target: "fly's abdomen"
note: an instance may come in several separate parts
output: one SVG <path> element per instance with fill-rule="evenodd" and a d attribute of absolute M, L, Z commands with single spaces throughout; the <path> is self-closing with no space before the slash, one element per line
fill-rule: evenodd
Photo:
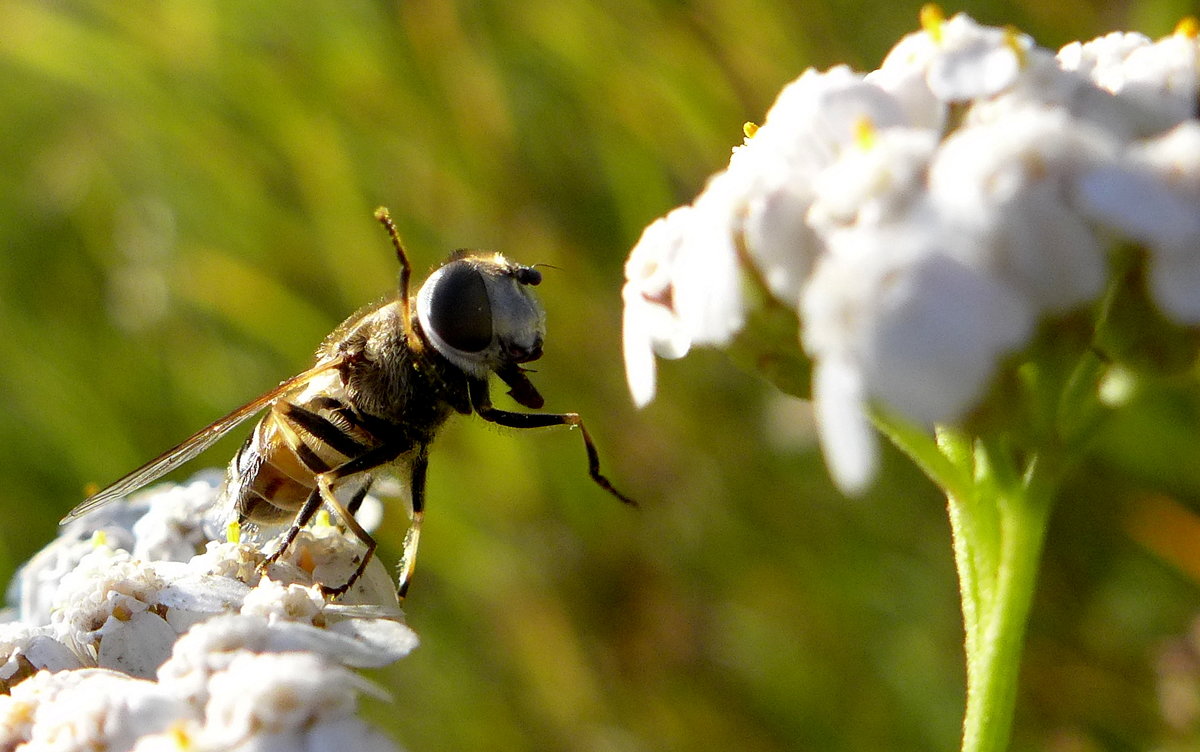
<path fill-rule="evenodd" d="M 339 466 L 371 450 L 378 442 L 339 400 L 326 396 L 317 396 L 300 405 L 281 399 L 258 424 L 229 466 L 226 491 L 239 521 L 270 525 L 290 521 L 316 488 L 316 476 Z"/>

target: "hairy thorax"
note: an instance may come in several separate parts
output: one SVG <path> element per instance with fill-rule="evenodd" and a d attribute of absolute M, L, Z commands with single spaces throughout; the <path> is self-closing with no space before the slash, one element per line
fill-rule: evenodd
<path fill-rule="evenodd" d="M 401 434 L 417 443 L 428 443 L 438 428 L 453 411 L 470 412 L 464 376 L 428 345 L 415 322 L 411 336 L 407 337 L 402 325 L 399 302 L 392 301 L 364 314 L 356 314 L 327 340 L 317 355 L 321 358 L 339 355 L 345 360 L 337 370 L 347 400 L 368 421 L 380 421 L 374 428 L 381 433 Z"/>

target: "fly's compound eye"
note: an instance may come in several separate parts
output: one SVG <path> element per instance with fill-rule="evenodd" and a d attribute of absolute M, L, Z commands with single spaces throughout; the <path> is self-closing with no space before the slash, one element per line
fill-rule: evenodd
<path fill-rule="evenodd" d="M 516 269 L 515 276 L 517 281 L 524 285 L 537 286 L 542 280 L 542 275 L 540 271 L 532 267 L 521 266 Z"/>
<path fill-rule="evenodd" d="M 491 344 L 493 337 L 492 309 L 486 284 L 481 273 L 466 263 L 455 263 L 444 268 L 429 295 L 429 324 L 441 340 L 451 347 L 464 352 L 481 352 Z"/>

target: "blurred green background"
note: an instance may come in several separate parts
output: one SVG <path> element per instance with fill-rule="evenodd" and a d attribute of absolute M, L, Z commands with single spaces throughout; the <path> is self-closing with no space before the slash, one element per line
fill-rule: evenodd
<path fill-rule="evenodd" d="M 916 21 L 918 4 L 766 0 L 447 2 L 139 2 L 2 0 L 0 14 L 0 450 L 4 464 L 0 564 L 2 577 L 55 535 L 55 520 L 80 500 L 86 483 L 106 483 L 307 365 L 317 342 L 349 313 L 394 289 L 395 259 L 371 210 L 389 205 L 421 276 L 452 247 L 497 248 L 524 262 L 554 264 L 539 291 L 549 313 L 550 339 L 535 379 L 551 408 L 585 414 L 610 477 L 643 505 L 626 509 L 588 482 L 578 437 L 561 431 L 515 432 L 456 418 L 434 446 L 421 557 L 406 611 L 423 644 L 410 658 L 374 675 L 396 702 L 367 701 L 365 712 L 410 750 L 945 750 L 957 748 L 964 682 L 957 589 L 942 502 L 929 484 L 892 453 L 872 494 L 846 501 L 833 490 L 813 446 L 807 411 L 710 351 L 662 367 L 659 399 L 643 412 L 630 408 L 619 355 L 622 261 L 646 223 L 696 193 L 782 86 L 806 67 L 846 62 L 868 71 Z M 1200 401 L 1192 380 L 1114 428 L 1059 508 L 1050 536 L 1017 713 L 1016 749 L 1186 749 L 1197 743 L 1196 649 L 1184 640 L 1197 608 Z M 1014 24 L 1050 48 L 1124 27 L 1162 36 L 1192 7 L 1181 1 L 1030 0 L 945 6 L 991 24 Z M 384 560 L 395 562 L 404 525 L 397 513 L 379 534 Z M 242 436 L 229 437 L 190 468 L 224 465 Z"/>

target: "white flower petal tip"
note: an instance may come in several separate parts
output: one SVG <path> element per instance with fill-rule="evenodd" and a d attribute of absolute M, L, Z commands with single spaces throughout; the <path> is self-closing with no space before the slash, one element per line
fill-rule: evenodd
<path fill-rule="evenodd" d="M 861 374 L 849 364 L 835 359 L 824 360 L 816 366 L 813 376 L 813 391 L 815 415 L 821 447 L 832 478 L 839 489 L 848 496 L 854 497 L 862 495 L 874 480 L 878 467 L 878 442 L 874 429 L 866 415 Z"/>
<path fill-rule="evenodd" d="M 639 303 L 626 306 L 624 313 L 623 334 L 623 356 L 628 386 L 635 406 L 639 408 L 645 407 L 653 400 L 656 390 L 657 372 L 652 340 L 649 335 L 649 326 L 645 320 L 649 312 Z"/>
<path fill-rule="evenodd" d="M 385 618 L 351 618 L 329 624 L 329 630 L 350 637 L 354 644 L 366 647 L 361 661 L 357 663 L 346 661 L 348 665 L 359 667 L 380 667 L 391 664 L 412 652 L 419 644 L 419 639 L 415 632 L 404 623 Z"/>
<path fill-rule="evenodd" d="M 635 404 L 640 408 L 653 400 L 656 376 L 654 357 L 679 358 L 687 353 L 692 343 L 685 324 L 675 309 L 675 286 L 673 278 L 691 215 L 690 207 L 681 207 L 647 226 L 625 265 L 626 282 L 622 291 L 624 303 L 623 328 L 623 352 L 628 382 Z"/>

